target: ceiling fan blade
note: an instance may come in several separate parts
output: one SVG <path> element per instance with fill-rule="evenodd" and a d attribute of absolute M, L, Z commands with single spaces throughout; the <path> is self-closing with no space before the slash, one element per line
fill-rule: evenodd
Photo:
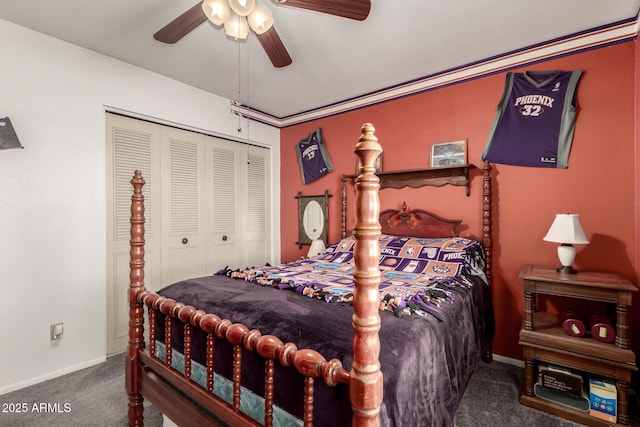
<path fill-rule="evenodd" d="M 153 38 L 163 43 L 174 44 L 189 33 L 207 20 L 207 18 L 202 9 L 202 2 L 200 2 L 195 5 L 154 34 Z"/>
<path fill-rule="evenodd" d="M 291 64 L 292 60 L 274 27 L 272 26 L 269 30 L 264 33 L 256 36 L 258 39 L 271 61 L 274 67 L 279 68 L 287 66 Z"/>
<path fill-rule="evenodd" d="M 291 7 L 300 8 L 360 21 L 366 20 L 370 11 L 371 5 L 370 0 L 274 0 L 278 3 Z"/>

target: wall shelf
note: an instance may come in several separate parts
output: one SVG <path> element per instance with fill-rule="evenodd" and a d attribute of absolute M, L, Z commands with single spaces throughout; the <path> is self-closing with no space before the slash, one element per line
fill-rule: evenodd
<path fill-rule="evenodd" d="M 397 189 L 405 187 L 418 188 L 424 186 L 441 186 L 448 185 L 462 186 L 466 187 L 466 195 L 470 196 L 469 173 L 470 170 L 477 167 L 472 164 L 464 164 L 464 165 L 429 168 L 382 172 L 376 174 L 380 180 L 380 189 L 389 188 L 395 188 Z M 358 176 L 354 174 L 345 177 L 353 181 Z"/>

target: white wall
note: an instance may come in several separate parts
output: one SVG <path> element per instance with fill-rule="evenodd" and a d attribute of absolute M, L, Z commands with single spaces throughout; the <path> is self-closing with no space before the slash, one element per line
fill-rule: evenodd
<path fill-rule="evenodd" d="M 272 148 L 274 203 L 273 261 L 278 263 L 280 255 L 279 198 L 279 130 L 259 123 L 243 124 L 242 133 L 238 133 L 238 118 L 230 113 L 229 101 L 141 69 L 0 20 L 0 40 L 4 40 L 0 70 L 0 117 L 9 116 L 24 148 L 0 151 L 0 320 L 0 337 L 2 344 L 0 371 L 0 394 L 103 361 L 106 353 L 105 157 L 105 106 L 180 124 L 235 139 L 245 139 L 249 128 L 250 140 Z M 49 324 L 63 320 L 65 327 L 64 339 L 54 344 L 49 341 Z"/>

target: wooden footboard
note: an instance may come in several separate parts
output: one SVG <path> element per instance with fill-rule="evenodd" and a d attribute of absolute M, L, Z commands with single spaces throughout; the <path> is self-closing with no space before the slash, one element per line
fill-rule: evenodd
<path fill-rule="evenodd" d="M 355 252 L 353 338 L 354 359 L 351 372 L 347 372 L 337 359 L 327 360 L 316 351 L 296 348 L 295 343 L 284 343 L 275 336 L 263 334 L 259 331 L 164 297 L 146 291 L 144 285 L 144 198 L 141 191 L 145 181 L 137 170 L 131 182 L 134 188 L 131 210 L 131 251 L 129 301 L 129 339 L 126 362 L 126 388 L 129 400 L 128 406 L 129 426 L 143 426 L 143 396 L 147 398 L 161 411 L 181 425 L 216 425 L 221 420 L 231 425 L 261 425 L 240 411 L 240 374 L 243 350 L 258 353 L 265 361 L 264 426 L 272 426 L 274 365 L 292 366 L 305 377 L 304 388 L 304 426 L 313 426 L 313 398 L 314 380 L 322 378 L 329 387 L 341 383 L 349 384 L 354 426 L 376 426 L 382 398 L 382 375 L 378 359 L 380 347 L 378 332 L 380 327 L 378 286 L 380 281 L 380 273 L 378 268 L 380 227 L 378 222 L 379 206 L 378 192 L 380 180 L 375 176 L 374 162 L 381 150 L 370 124 L 365 124 L 355 150 L 362 165 L 360 176 L 356 180 L 356 219 L 354 233 L 357 240 Z M 214 336 L 233 345 L 233 402 L 230 404 L 212 394 L 214 383 Z M 192 334 L 197 328 L 207 335 L 206 388 L 192 381 L 191 365 Z M 171 345 L 172 324 L 177 321 L 184 323 L 184 373 L 171 368 L 173 353 Z M 165 360 L 156 357 L 155 328 L 158 312 L 165 316 Z M 149 311 L 150 348 L 145 348 L 143 334 L 145 305 Z"/>
<path fill-rule="evenodd" d="M 255 352 L 265 359 L 265 401 L 264 426 L 272 425 L 273 408 L 274 364 L 278 363 L 285 367 L 292 366 L 305 377 L 304 400 L 304 425 L 313 425 L 313 402 L 314 378 L 324 379 L 326 385 L 333 386 L 339 383 L 349 383 L 350 375 L 342 366 L 340 361 L 333 359 L 327 362 L 323 356 L 316 351 L 305 349 L 298 350 L 294 343 L 284 343 L 274 335 L 264 335 L 257 329 L 250 330 L 246 326 L 205 312 L 147 291 L 140 293 L 138 299 L 150 309 L 149 324 L 151 336 L 155 336 L 155 319 L 158 312 L 165 314 L 165 360 L 160 363 L 156 357 L 154 362 L 155 372 L 161 365 L 166 368 L 171 367 L 173 350 L 171 344 L 172 323 L 178 319 L 184 326 L 184 373 L 179 377 L 164 379 L 191 396 L 200 386 L 189 382 L 187 388 L 182 384 L 183 380 L 191 381 L 191 338 L 193 329 L 199 329 L 207 334 L 206 359 L 207 378 L 205 400 L 198 403 L 232 424 L 243 423 L 257 424 L 240 411 L 242 350 Z M 219 338 L 233 345 L 233 402 L 230 406 L 223 400 L 211 394 L 214 388 L 214 335 Z M 151 340 L 148 352 L 144 352 L 145 356 L 156 355 L 156 342 Z"/>

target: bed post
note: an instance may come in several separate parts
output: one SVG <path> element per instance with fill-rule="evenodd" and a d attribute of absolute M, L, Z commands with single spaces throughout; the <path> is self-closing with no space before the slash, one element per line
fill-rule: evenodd
<path fill-rule="evenodd" d="M 347 195 L 347 176 L 343 173 L 341 180 L 341 186 L 342 184 L 341 193 L 341 239 L 346 237 L 347 232 L 346 227 Z"/>
<path fill-rule="evenodd" d="M 354 256 L 355 268 L 353 277 L 355 285 L 352 322 L 354 331 L 353 344 L 354 359 L 350 375 L 350 397 L 353 410 L 352 426 L 379 426 L 379 414 L 383 393 L 383 378 L 379 362 L 380 342 L 378 333 L 380 329 L 379 302 L 379 292 L 380 274 L 378 266 L 380 253 L 379 244 L 381 229 L 379 222 L 380 206 L 378 192 L 380 186 L 379 179 L 375 174 L 374 162 L 382 151 L 374 134 L 375 128 L 367 122 L 361 128 L 362 134 L 354 151 L 359 158 L 362 167 L 355 183 L 356 194 L 354 235 L 356 239 Z"/>
<path fill-rule="evenodd" d="M 485 265 L 484 269 L 485 275 L 489 284 L 493 284 L 492 239 L 492 232 L 493 228 L 492 223 L 492 182 L 491 173 L 492 165 L 486 160 L 483 167 L 483 191 L 482 196 L 483 202 L 482 227 L 483 233 L 482 242 L 485 253 Z M 491 363 L 493 359 L 493 348 L 492 350 L 493 341 L 487 342 L 483 357 L 484 362 Z M 493 286 L 490 286 L 490 292 L 493 293 Z"/>
<path fill-rule="evenodd" d="M 492 167 L 489 162 L 485 161 L 483 168 L 483 217 L 482 215 L 483 233 L 482 241 L 485 252 L 485 274 L 490 284 L 491 283 L 492 275 L 492 194 L 492 190 L 491 171 Z"/>
<path fill-rule="evenodd" d="M 130 271 L 130 284 L 128 292 L 129 308 L 129 338 L 125 370 L 125 386 L 128 394 L 129 406 L 128 412 L 129 426 L 143 426 L 143 397 L 138 391 L 138 351 L 144 349 L 143 332 L 143 317 L 144 309 L 142 303 L 137 300 L 138 294 L 144 291 L 144 221 L 144 197 L 142 193 L 142 188 L 145 183 L 140 171 L 136 170 L 131 182 L 134 188 L 131 207 Z"/>

